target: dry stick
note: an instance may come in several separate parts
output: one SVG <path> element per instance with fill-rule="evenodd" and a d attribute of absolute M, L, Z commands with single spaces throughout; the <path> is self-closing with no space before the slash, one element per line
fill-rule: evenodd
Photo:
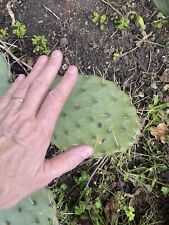
<path fill-rule="evenodd" d="M 123 53 L 123 55 L 122 53 L 120 57 L 123 57 L 132 52 L 136 50 L 140 47 L 141 47 L 141 46 L 147 38 L 151 36 L 153 34 L 151 33 L 143 37 L 140 41 L 136 43 L 136 47 L 126 52 Z"/>
<path fill-rule="evenodd" d="M 10 50 L 8 46 L 6 45 L 0 40 L 0 44 L 1 42 L 0 47 L 2 50 L 3 50 L 15 60 L 20 66 L 24 65 L 25 66 L 29 69 L 32 70 L 32 67 L 30 66 L 26 63 L 20 59 L 15 56 Z M 27 72 L 26 69 L 25 71 Z"/>
<path fill-rule="evenodd" d="M 43 6 L 44 8 L 51 13 L 54 17 L 60 21 L 60 18 L 50 9 L 44 5 Z"/>
<path fill-rule="evenodd" d="M 109 1 L 101 0 L 100 1 L 107 5 L 114 11 L 119 15 L 122 16 L 122 13 L 117 9 L 112 6 L 112 5 Z"/>
<path fill-rule="evenodd" d="M 7 5 L 6 5 L 8 13 L 11 18 L 12 22 L 12 25 L 14 25 L 16 21 L 15 18 L 15 16 L 12 10 L 12 1 L 10 1 L 12 0 L 8 1 Z"/>
<path fill-rule="evenodd" d="M 103 166 L 106 161 L 108 157 L 106 156 L 104 157 L 99 160 L 99 164 L 96 168 L 92 174 L 90 178 L 86 184 L 86 185 L 79 199 L 80 201 L 83 196 L 85 191 L 89 185 L 92 179 L 96 173 L 99 168 L 103 167 Z"/>

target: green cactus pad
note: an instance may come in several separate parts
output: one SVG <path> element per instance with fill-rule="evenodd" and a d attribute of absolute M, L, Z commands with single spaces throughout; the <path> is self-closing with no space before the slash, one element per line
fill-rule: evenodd
<path fill-rule="evenodd" d="M 64 107 L 58 120 L 53 135 L 52 143 L 61 149 L 65 149 L 73 145 L 82 144 L 91 144 L 95 150 L 95 156 L 99 156 L 103 154 L 110 155 L 116 152 L 124 152 L 134 143 L 139 132 L 139 121 L 136 112 L 136 110 L 131 103 L 129 97 L 123 92 L 112 82 L 96 76 L 88 76 L 80 75 L 76 86 Z M 57 77 L 52 87 L 58 83 L 61 78 Z"/>
<path fill-rule="evenodd" d="M 45 188 L 33 194 L 31 197 L 27 198 L 13 208 L 12 209 L 4 210 L 0 210 L 0 225 L 58 225 L 58 222 L 56 218 L 56 214 L 55 205 L 51 195 L 51 192 L 47 189 Z"/>
<path fill-rule="evenodd" d="M 3 55 L 3 54 L 0 53 L 0 97 L 4 95 L 7 90 L 8 90 L 10 85 L 9 86 L 8 80 L 10 77 L 10 70 L 8 65 Z"/>
<path fill-rule="evenodd" d="M 153 0 L 153 1 L 156 6 L 164 15 L 169 16 L 169 0 Z"/>

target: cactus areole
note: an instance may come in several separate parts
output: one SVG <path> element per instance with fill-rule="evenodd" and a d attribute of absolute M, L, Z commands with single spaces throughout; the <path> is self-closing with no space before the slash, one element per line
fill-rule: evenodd
<path fill-rule="evenodd" d="M 135 107 L 131 103 L 130 98 L 112 82 L 96 76 L 88 76 L 80 75 L 76 86 L 64 107 L 64 108 L 58 120 L 53 134 L 52 143 L 61 149 L 65 149 L 73 145 L 82 144 L 91 144 L 94 148 L 96 157 L 104 154 L 111 155 L 116 152 L 124 152 L 133 145 L 139 132 L 139 121 L 137 116 Z M 60 79 L 58 76 L 55 80 L 54 84 L 58 83 Z"/>

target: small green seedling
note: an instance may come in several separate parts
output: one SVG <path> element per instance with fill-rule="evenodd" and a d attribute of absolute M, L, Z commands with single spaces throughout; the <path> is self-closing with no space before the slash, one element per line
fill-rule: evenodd
<path fill-rule="evenodd" d="M 165 197 L 166 196 L 169 195 L 169 187 L 162 186 L 164 187 L 161 188 L 161 191 Z"/>
<path fill-rule="evenodd" d="M 153 27 L 157 29 L 161 29 L 165 27 L 168 22 L 166 17 L 160 12 L 159 11 L 156 17 L 158 19 L 153 23 Z"/>
<path fill-rule="evenodd" d="M 161 103 L 158 95 L 154 95 L 153 97 L 152 104 L 151 102 L 148 106 L 148 120 L 149 122 L 145 128 L 145 132 L 147 130 L 149 130 L 152 125 L 154 126 L 158 125 L 162 121 L 166 123 L 166 125 L 168 120 L 166 111 L 169 106 L 169 103 Z"/>
<path fill-rule="evenodd" d="M 127 29 L 129 26 L 130 21 L 129 20 L 127 17 L 122 17 L 115 22 L 116 24 L 116 28 L 121 29 Z"/>
<path fill-rule="evenodd" d="M 136 15 L 136 20 L 139 24 L 142 30 L 145 30 L 146 28 L 146 27 L 143 17 L 137 14 Z"/>
<path fill-rule="evenodd" d="M 125 204 L 124 208 L 123 208 L 127 216 L 129 221 L 132 222 L 130 221 L 134 221 L 135 215 L 135 209 L 131 206 L 126 206 Z"/>
<path fill-rule="evenodd" d="M 93 14 L 92 22 L 96 24 L 97 25 L 99 23 L 100 19 L 100 14 L 96 11 L 94 11 Z"/>
<path fill-rule="evenodd" d="M 21 38 L 25 36 L 27 30 L 25 25 L 18 21 L 16 21 L 13 25 L 13 34 L 17 36 L 19 38 Z"/>
<path fill-rule="evenodd" d="M 8 28 L 3 28 L 5 29 L 0 29 L 0 40 L 5 41 L 6 41 L 9 35 L 8 32 Z"/>
<path fill-rule="evenodd" d="M 103 30 L 105 29 L 105 25 L 107 24 L 107 18 L 106 14 L 102 14 L 104 15 L 101 15 L 100 20 L 100 29 Z"/>
<path fill-rule="evenodd" d="M 50 52 L 50 50 L 48 46 L 47 45 L 47 40 L 44 35 L 34 35 L 32 39 L 32 43 L 34 47 L 34 52 L 36 52 L 42 54 L 47 54 L 47 56 Z"/>
<path fill-rule="evenodd" d="M 146 27 L 143 17 L 138 14 L 138 13 L 134 11 L 130 11 L 130 13 L 129 13 L 132 20 L 134 20 L 140 25 L 141 29 L 141 30 L 145 30 L 146 28 Z"/>
<path fill-rule="evenodd" d="M 121 58 L 122 54 L 122 50 L 120 49 L 118 49 L 113 53 L 112 58 L 114 62 L 116 62 Z"/>
<path fill-rule="evenodd" d="M 87 203 L 84 201 L 80 201 L 78 205 L 76 206 L 75 207 L 75 215 L 79 215 L 79 216 L 83 214 L 84 214 L 84 213 L 87 209 Z"/>
<path fill-rule="evenodd" d="M 99 12 L 95 11 L 94 10 L 93 15 L 92 22 L 97 25 L 100 25 L 100 29 L 103 31 L 105 28 L 106 23 L 107 25 L 107 15 L 106 14 L 102 14 L 102 16 Z"/>

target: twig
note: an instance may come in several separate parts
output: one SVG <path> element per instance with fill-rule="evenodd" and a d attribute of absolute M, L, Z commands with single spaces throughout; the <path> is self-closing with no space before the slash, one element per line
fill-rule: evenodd
<path fill-rule="evenodd" d="M 103 167 L 104 164 L 107 159 L 107 156 L 106 156 L 102 158 L 101 158 L 98 163 L 100 163 L 98 165 L 92 174 L 90 178 L 86 184 L 86 185 L 79 199 L 80 201 L 83 196 L 85 191 L 89 185 L 94 176 L 99 168 Z"/>
<path fill-rule="evenodd" d="M 15 18 L 15 16 L 12 10 L 12 1 L 10 1 L 12 0 L 8 1 L 7 5 L 6 5 L 8 13 L 12 20 L 12 25 L 14 25 L 16 21 Z"/>
<path fill-rule="evenodd" d="M 50 9 L 44 5 L 43 6 L 44 8 L 51 13 L 54 17 L 60 21 L 60 18 Z"/>
<path fill-rule="evenodd" d="M 140 47 L 142 47 L 140 46 L 144 43 L 142 42 L 145 42 L 147 38 L 148 38 L 153 34 L 151 33 L 147 35 L 145 35 L 142 39 L 138 39 L 141 41 L 136 42 L 136 47 L 128 51 L 121 54 L 120 58 L 125 56 L 130 53 L 134 52 L 136 50 Z"/>
<path fill-rule="evenodd" d="M 100 1 L 107 5 L 114 11 L 119 15 L 122 16 L 122 14 L 119 10 L 112 6 L 112 5 L 109 1 L 101 0 Z"/>
<path fill-rule="evenodd" d="M 32 70 L 32 67 L 30 66 L 26 63 L 20 59 L 15 56 L 11 51 L 9 47 L 0 40 L 1 45 L 0 43 L 0 49 L 4 50 L 7 54 L 11 56 L 20 66 L 24 65 L 25 66 L 29 69 Z"/>

